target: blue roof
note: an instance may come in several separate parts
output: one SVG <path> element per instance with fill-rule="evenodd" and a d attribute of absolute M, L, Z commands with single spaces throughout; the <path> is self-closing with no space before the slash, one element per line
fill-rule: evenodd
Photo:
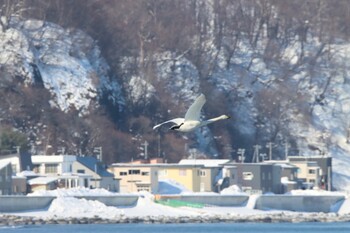
<path fill-rule="evenodd" d="M 105 165 L 94 157 L 90 156 L 86 156 L 88 157 L 77 157 L 77 161 L 86 167 L 95 172 L 100 176 L 103 177 L 114 177 L 114 175 L 106 170 L 106 169 Z M 97 172 L 96 170 L 97 167 Z"/>

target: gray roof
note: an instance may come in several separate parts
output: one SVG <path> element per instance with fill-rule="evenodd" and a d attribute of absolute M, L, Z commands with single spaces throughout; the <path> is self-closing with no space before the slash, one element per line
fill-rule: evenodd
<path fill-rule="evenodd" d="M 77 157 L 77 161 L 86 167 L 95 172 L 100 176 L 103 177 L 114 177 L 114 175 L 106 170 L 106 166 L 101 162 L 94 157 L 90 156 L 86 156 L 88 157 Z"/>

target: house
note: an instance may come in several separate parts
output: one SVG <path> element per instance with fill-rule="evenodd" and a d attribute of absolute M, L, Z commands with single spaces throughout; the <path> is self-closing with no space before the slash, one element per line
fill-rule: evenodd
<path fill-rule="evenodd" d="M 301 184 L 300 180 L 298 178 L 298 167 L 292 164 L 291 165 L 288 161 L 280 160 L 282 161 L 276 160 L 268 160 L 263 163 L 272 164 L 281 168 L 281 178 L 282 188 L 281 193 L 285 193 L 298 189 L 302 187 Z"/>
<path fill-rule="evenodd" d="M 205 190 L 205 185 L 204 180 L 207 180 L 201 178 L 206 176 L 205 171 L 208 169 L 205 169 L 204 165 L 196 164 L 197 165 L 177 164 L 163 164 L 163 165 L 159 167 L 159 174 L 158 176 L 160 180 L 165 179 L 176 181 L 176 182 L 181 184 L 190 191 L 195 192 L 200 192 L 201 190 Z M 207 176 L 210 177 L 212 176 Z"/>
<path fill-rule="evenodd" d="M 315 175 L 310 174 L 309 177 L 314 177 L 309 179 L 310 182 L 310 179 L 313 179 L 318 182 L 314 185 L 322 189 L 329 190 L 329 192 L 332 188 L 332 157 L 328 156 L 288 156 L 288 160 L 289 160 L 291 164 L 294 164 L 299 167 L 300 166 L 296 165 L 303 161 L 306 162 L 312 162 L 316 163 L 319 168 L 320 168 L 319 177 L 316 176 L 316 173 L 312 173 Z M 310 171 L 306 171 L 309 172 L 314 172 L 315 168 L 310 168 Z M 308 179 L 305 174 L 304 176 L 302 177 L 307 180 Z M 305 169 L 305 165 L 299 168 L 301 169 Z M 303 174 L 307 173 L 304 171 L 299 172 Z"/>
<path fill-rule="evenodd" d="M 278 194 L 282 192 L 281 175 L 281 170 L 279 167 L 272 164 L 260 163 L 234 163 L 230 164 L 237 167 L 237 177 L 232 181 L 240 186 L 243 191 L 253 194 L 254 193 L 267 193 L 272 192 Z"/>
<path fill-rule="evenodd" d="M 34 172 L 42 176 L 48 176 L 57 178 L 57 187 L 63 187 L 67 188 L 78 187 L 104 188 L 113 191 L 119 191 L 119 181 L 114 179 L 114 175 L 108 172 L 105 166 L 99 160 L 94 157 L 88 156 L 84 157 L 72 155 L 32 155 L 32 161 L 34 168 Z"/>
<path fill-rule="evenodd" d="M 225 166 L 226 162 L 227 163 L 231 161 L 227 159 L 184 159 L 179 162 L 179 165 L 201 165 L 204 167 L 200 169 L 200 192 L 219 192 L 223 189 L 228 187 L 234 184 L 233 178 L 237 175 L 237 170 L 235 166 Z"/>
<path fill-rule="evenodd" d="M 58 178 L 56 177 L 36 177 L 38 178 L 34 178 L 28 181 L 28 183 L 32 192 L 44 190 L 53 190 L 57 188 L 58 186 Z"/>
<path fill-rule="evenodd" d="M 12 166 L 10 162 L 6 161 L 1 161 L 0 164 L 0 195 L 8 195 L 12 194 Z"/>
<path fill-rule="evenodd" d="M 31 159 L 30 160 L 31 155 L 28 153 L 19 153 L 19 151 L 16 153 L 8 154 L 0 156 L 0 161 L 5 162 L 7 162 L 11 163 L 12 171 L 12 194 L 20 195 L 21 194 L 26 194 L 27 192 L 27 185 L 26 181 L 27 181 L 26 177 L 24 177 L 20 175 L 24 170 L 28 170 L 28 171 L 32 168 Z"/>
<path fill-rule="evenodd" d="M 34 172 L 41 176 L 50 178 L 44 179 L 35 178 L 29 181 L 28 182 L 31 187 L 33 192 L 33 186 L 42 186 L 39 188 L 35 187 L 35 189 L 48 189 L 46 188 L 54 189 L 58 187 L 62 188 L 85 187 L 89 187 L 90 183 L 91 176 L 84 174 L 73 174 L 73 164 L 77 159 L 77 157 L 73 155 L 32 155 L 32 161 L 34 168 Z M 39 180 L 39 184 L 34 183 Z M 48 181 L 50 183 L 44 183 Z"/>
<path fill-rule="evenodd" d="M 115 192 L 119 192 L 119 179 L 114 179 L 114 174 L 108 172 L 106 168 L 103 163 L 96 158 L 91 156 L 86 156 L 84 157 L 77 157 L 75 162 L 74 161 L 72 165 L 72 169 L 73 173 L 81 174 L 85 174 L 91 176 L 91 179 L 89 183 L 85 183 L 84 186 L 86 187 L 99 188 L 103 188 Z M 88 182 L 88 180 L 85 181 Z"/>
<path fill-rule="evenodd" d="M 116 163 L 111 165 L 108 169 L 110 172 L 114 174 L 114 178 L 120 182 L 119 187 L 120 185 L 120 192 L 125 193 L 129 193 L 142 191 L 146 191 L 152 193 L 157 193 L 158 189 L 158 177 L 159 169 L 160 165 L 156 164 L 149 164 L 139 163 L 135 164 L 131 163 Z"/>
<path fill-rule="evenodd" d="M 292 164 L 298 167 L 298 179 L 299 179 L 303 182 L 302 184 L 302 188 L 304 189 L 308 189 L 319 188 L 320 186 L 321 169 L 315 161 L 299 160 L 298 160 L 291 161 Z"/>
<path fill-rule="evenodd" d="M 15 153 L 11 154 L 3 155 L 0 156 L 0 161 L 6 161 L 11 163 L 12 167 L 13 175 L 15 175 L 25 170 L 31 170 L 32 166 L 31 160 L 31 156 L 29 153 L 23 152 L 25 153 Z"/>
<path fill-rule="evenodd" d="M 71 173 L 72 171 L 72 166 L 74 161 L 76 161 L 76 156 L 72 155 L 33 155 L 31 158 L 34 167 L 33 169 L 37 174 L 44 175 L 58 175 L 66 173 Z"/>

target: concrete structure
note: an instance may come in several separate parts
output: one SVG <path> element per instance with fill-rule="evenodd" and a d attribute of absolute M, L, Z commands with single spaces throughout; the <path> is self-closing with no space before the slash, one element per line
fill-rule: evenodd
<path fill-rule="evenodd" d="M 0 212 L 8 212 L 29 211 L 43 209 L 47 208 L 56 197 L 48 196 L 41 196 L 37 197 L 33 196 L 0 196 Z M 89 200 L 96 200 L 103 203 L 108 206 L 132 206 L 136 204 L 139 197 L 138 195 L 117 195 L 113 196 L 77 196 L 77 198 L 83 198 Z"/>
<path fill-rule="evenodd" d="M 158 181 L 159 165 L 153 164 L 141 164 L 117 163 L 111 165 L 108 170 L 114 174 L 115 179 L 119 180 L 120 192 L 122 193 L 126 193 L 142 191 L 147 191 L 151 193 L 156 193 L 158 190 Z"/>
<path fill-rule="evenodd" d="M 77 157 L 75 162 L 73 162 L 72 167 L 73 173 L 90 175 L 91 179 L 86 179 L 84 185 L 86 187 L 99 188 L 103 188 L 115 192 L 119 192 L 119 179 L 114 179 L 114 174 L 108 172 L 103 163 L 96 158 L 89 156 L 84 157 Z"/>
<path fill-rule="evenodd" d="M 288 159 L 289 160 L 291 164 L 295 164 L 297 166 L 302 162 L 315 162 L 319 168 L 320 170 L 318 175 L 320 175 L 318 177 L 314 176 L 314 178 L 308 178 L 305 174 L 302 178 L 310 181 L 310 179 L 315 179 L 316 182 L 318 182 L 314 185 L 322 189 L 328 190 L 332 190 L 332 157 L 328 156 L 289 156 Z M 304 170 L 300 172 L 304 174 Z M 301 170 L 304 167 L 300 167 Z M 299 175 L 298 173 L 299 177 L 302 177 Z M 312 176 L 311 173 L 310 176 Z"/>
<path fill-rule="evenodd" d="M 8 195 L 12 193 L 12 166 L 10 162 L 6 161 L 1 161 L 0 164 L 0 195 Z"/>
<path fill-rule="evenodd" d="M 333 207 L 337 206 L 340 208 L 341 204 L 345 199 L 345 197 L 341 195 L 324 195 L 326 196 L 318 195 L 262 195 L 257 198 L 255 205 L 255 209 L 265 210 L 269 210 L 273 209 L 280 210 L 296 211 L 305 212 L 326 212 L 324 213 L 332 212 L 336 212 L 339 210 Z"/>

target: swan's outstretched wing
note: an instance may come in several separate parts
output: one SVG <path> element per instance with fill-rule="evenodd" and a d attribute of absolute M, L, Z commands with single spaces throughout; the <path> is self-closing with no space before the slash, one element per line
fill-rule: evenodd
<path fill-rule="evenodd" d="M 201 94 L 190 107 L 186 113 L 185 117 L 185 121 L 192 120 L 196 120 L 196 121 L 200 119 L 201 110 L 206 101 L 205 95 L 203 94 Z"/>
<path fill-rule="evenodd" d="M 153 130 L 163 125 L 164 124 L 170 123 L 171 122 L 176 124 L 177 125 L 183 124 L 182 123 L 186 120 L 183 118 L 174 118 L 176 119 L 169 120 L 165 122 L 159 124 L 153 127 Z"/>

